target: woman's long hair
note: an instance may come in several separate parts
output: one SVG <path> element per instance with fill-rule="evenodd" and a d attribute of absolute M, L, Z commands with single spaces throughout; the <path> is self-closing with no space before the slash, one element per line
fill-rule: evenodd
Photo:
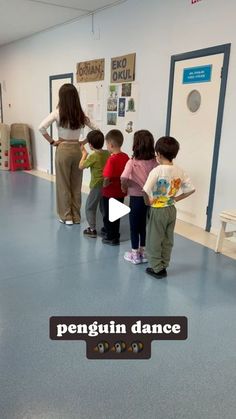
<path fill-rule="evenodd" d="M 77 90 L 73 84 L 65 83 L 67 84 L 62 85 L 59 91 L 59 101 L 58 106 L 59 110 L 60 126 L 64 128 L 69 128 L 75 130 L 81 128 L 85 126 L 86 118 L 81 106 L 79 95 Z"/>
<path fill-rule="evenodd" d="M 134 158 L 138 160 L 150 160 L 155 158 L 154 143 L 154 138 L 150 131 L 146 130 L 140 130 L 134 133 L 133 148 L 133 158 Z"/>

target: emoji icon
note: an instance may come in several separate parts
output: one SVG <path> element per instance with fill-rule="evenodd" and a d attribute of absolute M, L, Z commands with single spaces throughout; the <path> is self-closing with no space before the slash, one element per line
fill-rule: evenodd
<path fill-rule="evenodd" d="M 100 341 L 94 349 L 94 351 L 98 352 L 102 354 L 109 351 L 109 346 L 108 342 L 104 341 L 101 342 Z"/>
<path fill-rule="evenodd" d="M 111 349 L 111 351 L 118 353 L 124 352 L 126 349 L 126 343 L 122 341 L 117 341 Z"/>
<path fill-rule="evenodd" d="M 143 345 L 141 342 L 135 341 L 136 342 L 132 342 L 131 346 L 128 349 L 129 352 L 138 353 L 142 351 L 144 346 Z"/>

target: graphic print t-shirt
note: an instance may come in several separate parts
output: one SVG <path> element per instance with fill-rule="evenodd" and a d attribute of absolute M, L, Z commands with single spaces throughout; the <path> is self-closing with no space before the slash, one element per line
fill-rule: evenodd
<path fill-rule="evenodd" d="M 143 188 L 147 195 L 153 198 L 154 200 L 151 206 L 155 208 L 161 208 L 169 206 L 174 205 L 174 198 L 178 193 L 180 189 L 183 193 L 187 193 L 193 191 L 194 187 L 190 179 L 184 171 L 179 167 L 175 165 L 160 165 L 151 171 L 145 184 Z"/>

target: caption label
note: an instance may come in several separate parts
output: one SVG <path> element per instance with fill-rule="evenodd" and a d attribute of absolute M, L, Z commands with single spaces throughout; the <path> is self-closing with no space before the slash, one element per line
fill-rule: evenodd
<path fill-rule="evenodd" d="M 149 359 L 151 356 L 151 342 L 154 340 L 187 340 L 187 318 L 183 316 L 178 317 L 102 317 L 50 317 L 50 338 L 53 340 L 84 340 L 86 343 L 86 354 L 88 359 Z"/>

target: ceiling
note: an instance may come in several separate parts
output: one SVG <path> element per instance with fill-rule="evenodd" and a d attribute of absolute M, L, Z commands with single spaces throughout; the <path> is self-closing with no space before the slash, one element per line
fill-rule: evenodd
<path fill-rule="evenodd" d="M 126 1 L 128 0 L 55 0 L 0 0 L 0 46 L 4 45 L 39 32 L 46 30 L 55 26 L 70 22 L 97 11 Z"/>

